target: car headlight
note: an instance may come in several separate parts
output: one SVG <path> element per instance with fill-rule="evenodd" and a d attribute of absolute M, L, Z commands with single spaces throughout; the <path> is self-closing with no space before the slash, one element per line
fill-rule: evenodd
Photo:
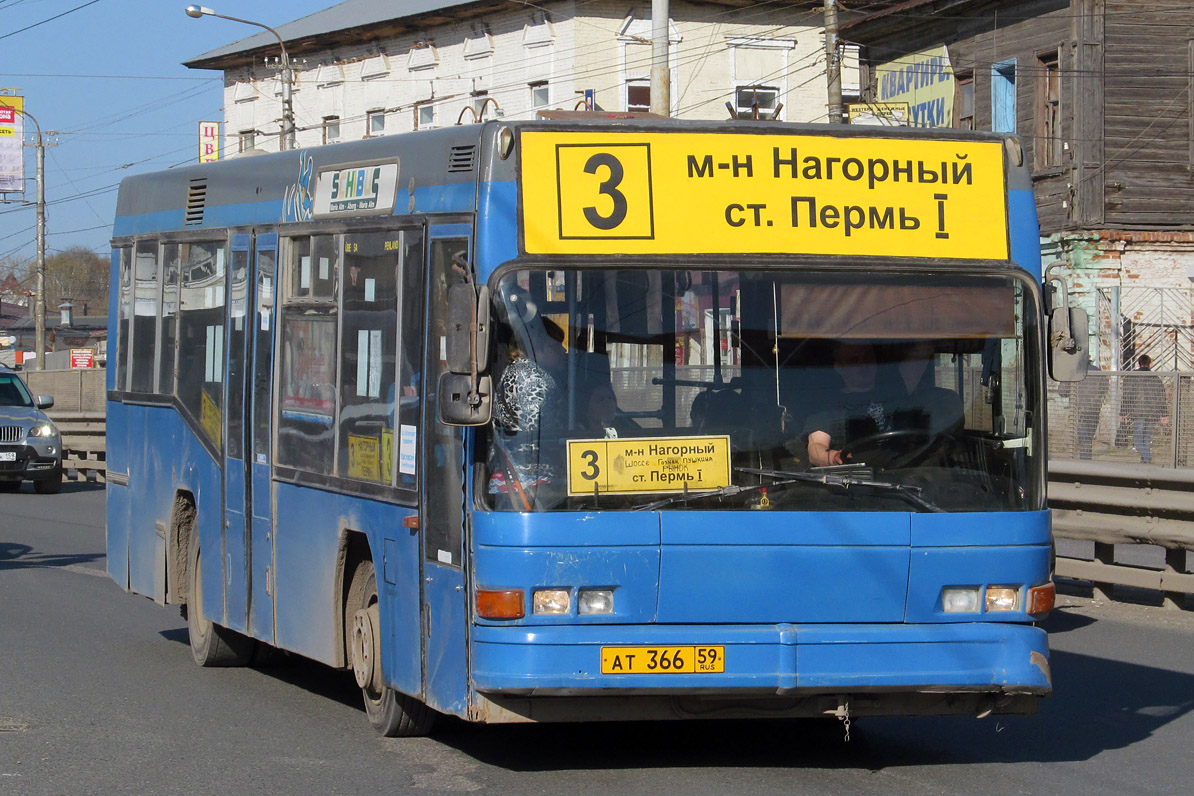
<path fill-rule="evenodd" d="M 29 437 L 46 438 L 57 436 L 57 429 L 49 422 L 38 424 L 32 427 L 28 434 Z"/>

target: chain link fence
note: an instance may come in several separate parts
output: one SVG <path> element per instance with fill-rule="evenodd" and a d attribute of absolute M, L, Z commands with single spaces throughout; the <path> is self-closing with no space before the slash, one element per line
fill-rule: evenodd
<path fill-rule="evenodd" d="M 1083 381 L 1072 384 L 1052 385 L 1049 396 L 1048 432 L 1051 459 L 1087 459 L 1099 461 L 1148 464 L 1165 467 L 1194 467 L 1194 372 L 1118 371 L 1091 371 Z"/>

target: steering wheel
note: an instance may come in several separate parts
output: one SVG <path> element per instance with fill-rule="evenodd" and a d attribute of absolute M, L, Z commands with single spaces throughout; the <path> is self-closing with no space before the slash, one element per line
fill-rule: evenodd
<path fill-rule="evenodd" d="M 882 468 L 892 468 L 898 464 L 910 464 L 931 447 L 940 438 L 947 434 L 942 431 L 934 432 L 927 429 L 896 429 L 874 433 L 850 442 L 841 448 L 842 463 L 867 463 Z"/>

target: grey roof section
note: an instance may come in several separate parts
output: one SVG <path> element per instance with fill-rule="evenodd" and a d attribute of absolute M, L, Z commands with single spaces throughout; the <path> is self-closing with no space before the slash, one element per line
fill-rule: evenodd
<path fill-rule="evenodd" d="M 286 42 L 389 21 L 469 4 L 458 0 L 345 0 L 345 1 L 297 20 L 280 25 L 271 25 Z M 266 30 L 194 57 L 182 63 L 194 67 L 204 62 L 276 45 L 276 39 Z M 230 16 L 238 16 L 234 3 L 230 9 L 214 8 L 217 13 L 226 13 Z M 253 20 L 267 24 L 265 20 Z"/>

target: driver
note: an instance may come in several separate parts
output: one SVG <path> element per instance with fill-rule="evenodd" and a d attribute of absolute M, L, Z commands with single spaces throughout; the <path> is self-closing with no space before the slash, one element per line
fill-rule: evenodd
<path fill-rule="evenodd" d="M 879 380 L 875 349 L 870 342 L 837 340 L 833 346 L 833 367 L 842 383 L 841 390 L 820 410 L 810 415 L 805 425 L 809 462 L 813 467 L 845 464 L 841 451 L 851 442 L 892 430 L 893 415 L 903 401 L 903 396 Z"/>

